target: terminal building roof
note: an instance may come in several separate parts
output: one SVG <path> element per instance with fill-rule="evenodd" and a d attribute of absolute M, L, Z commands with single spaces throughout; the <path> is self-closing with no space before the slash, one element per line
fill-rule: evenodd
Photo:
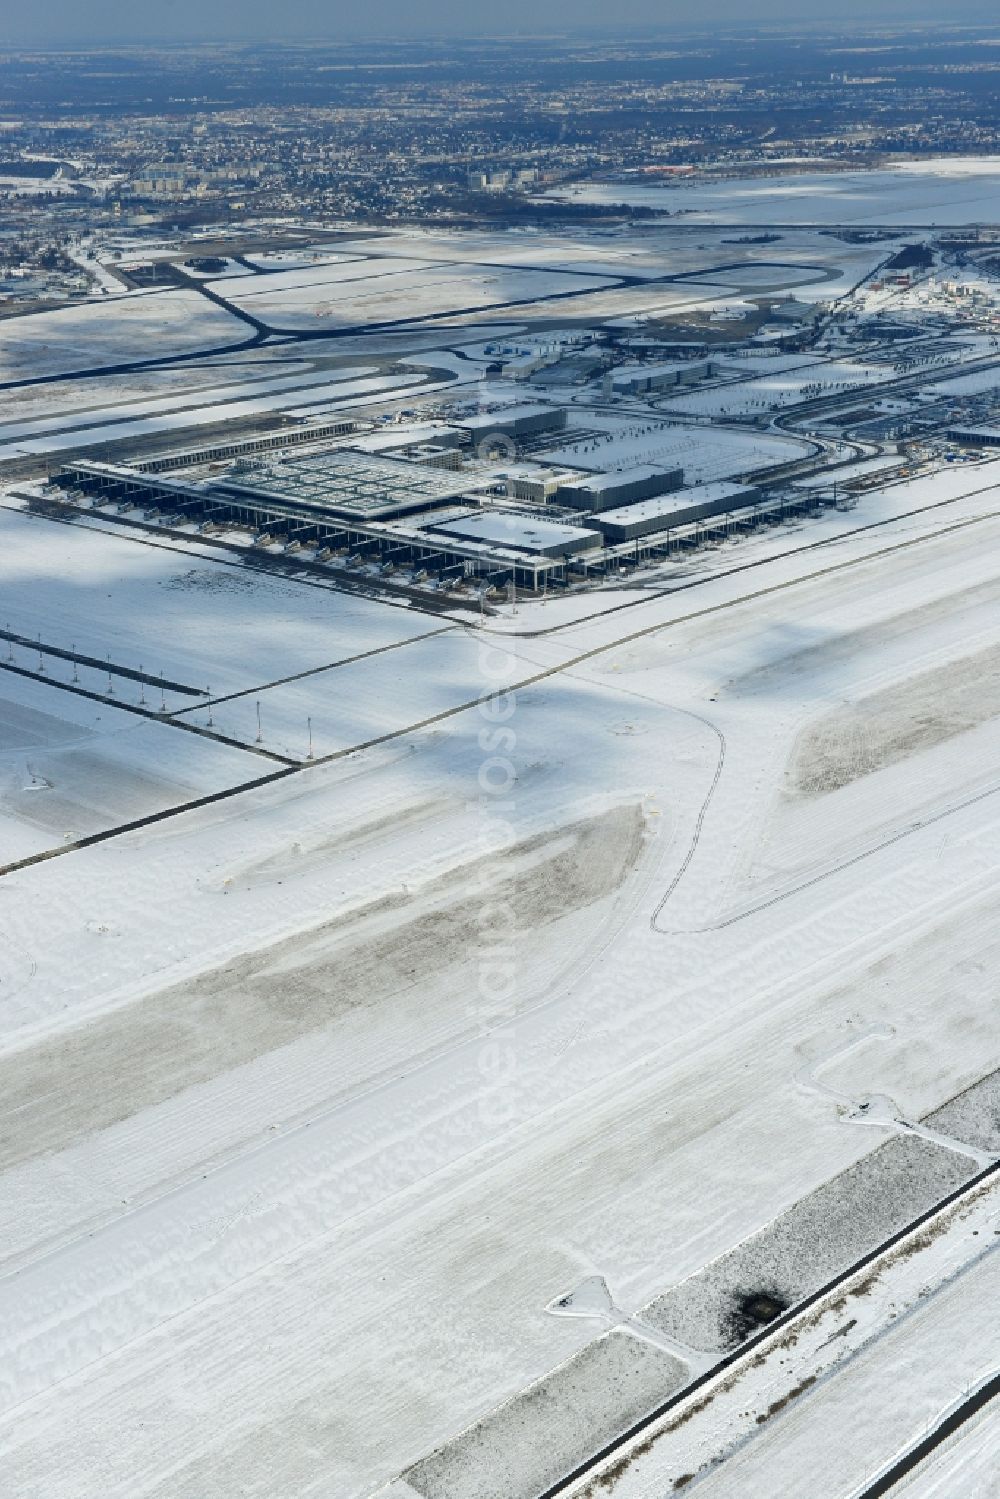
<path fill-rule="evenodd" d="M 578 550 L 588 546 L 601 544 L 601 538 L 592 529 L 549 521 L 530 514 L 492 510 L 433 526 L 434 532 L 461 539 L 482 542 L 516 550 L 549 554 L 565 550 Z"/>
<path fill-rule="evenodd" d="M 470 482 L 458 472 L 349 449 L 339 449 L 326 453 L 305 455 L 258 463 L 226 478 L 225 487 L 260 496 L 270 497 L 362 519 L 379 519 L 432 505 L 461 494 Z"/>

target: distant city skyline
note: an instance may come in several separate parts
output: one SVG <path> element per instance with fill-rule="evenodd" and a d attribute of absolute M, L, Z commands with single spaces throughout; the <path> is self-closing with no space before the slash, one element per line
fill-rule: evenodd
<path fill-rule="evenodd" d="M 379 36 L 448 35 L 453 37 L 554 32 L 677 27 L 688 33 L 719 20 L 743 26 L 793 19 L 801 29 L 916 20 L 950 26 L 992 18 L 994 7 L 986 0 L 973 0 L 943 17 L 938 0 L 841 0 L 834 17 L 826 7 L 784 0 L 706 0 L 693 20 L 690 7 L 681 0 L 620 0 L 611 13 L 603 0 L 510 0 L 500 9 L 482 6 L 473 9 L 461 0 L 428 0 L 417 9 L 398 0 L 376 0 L 347 12 L 322 0 L 302 0 L 280 12 L 264 0 L 167 0 L 155 7 L 140 7 L 128 0 L 90 0 L 84 8 L 75 0 L 42 0 L 0 20 L 0 44 L 113 43 L 117 41 L 268 40 Z"/>

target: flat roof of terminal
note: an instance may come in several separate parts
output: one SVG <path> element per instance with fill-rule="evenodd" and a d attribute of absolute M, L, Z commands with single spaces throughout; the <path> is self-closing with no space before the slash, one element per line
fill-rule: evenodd
<path fill-rule="evenodd" d="M 608 522 L 622 524 L 652 518 L 666 518 L 675 513 L 702 504 L 731 500 L 734 508 L 742 503 L 749 504 L 756 491 L 749 487 L 733 482 L 719 481 L 659 495 L 604 511 L 596 519 L 602 523 Z"/>
<path fill-rule="evenodd" d="M 982 425 L 960 426 L 954 426 L 947 428 L 948 432 L 958 437 L 965 436 L 987 438 L 1000 442 L 1000 426 L 987 424 Z"/>
<path fill-rule="evenodd" d="M 238 486 L 241 490 L 319 508 L 338 510 L 359 517 L 375 518 L 459 495 L 468 487 L 469 478 L 457 472 L 408 461 L 341 448 L 328 452 L 259 462 L 226 476 L 226 487 Z"/>
<path fill-rule="evenodd" d="M 594 545 L 601 545 L 601 538 L 593 529 L 556 523 L 525 514 L 500 511 L 489 511 L 433 527 L 434 533 L 528 551 L 536 551 L 580 543 L 584 539 L 592 541 Z"/>

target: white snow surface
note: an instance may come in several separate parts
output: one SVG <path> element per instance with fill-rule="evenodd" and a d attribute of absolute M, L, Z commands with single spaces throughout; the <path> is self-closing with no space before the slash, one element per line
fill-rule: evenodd
<path fill-rule="evenodd" d="M 320 395 L 328 394 L 332 381 L 314 374 L 287 374 L 271 379 L 259 377 L 235 384 L 219 384 L 189 395 L 178 394 L 135 401 L 126 401 L 101 408 L 93 408 L 76 414 L 0 423 L 0 444 L 17 439 L 86 426 L 93 426 L 204 407 L 208 404 L 216 408 L 222 403 L 248 397 L 252 399 L 275 392 L 295 392 L 297 396 L 312 386 L 318 387 Z M 345 384 L 345 394 L 352 394 L 354 379 L 374 374 L 374 367 L 357 366 L 340 371 Z"/>
<path fill-rule="evenodd" d="M 387 732 L 397 738 L 213 806 L 17 872 L 5 881 L 5 1085 L 38 1100 L 12 1119 L 5 1160 L 6 1257 L 3 1461 L 19 1495 L 113 1494 L 236 1495 L 265 1473 L 272 1491 L 303 1496 L 317 1484 L 359 1499 L 586 1345 L 586 1323 L 548 1317 L 543 1307 L 586 1274 L 604 1274 L 627 1311 L 643 1305 L 873 1146 L 794 1079 L 861 1024 L 889 1027 L 889 1039 L 860 1051 L 850 1089 L 881 1087 L 919 1116 L 980 1075 L 993 1001 L 987 950 L 994 927 L 1000 808 L 990 797 L 998 740 L 995 720 L 961 728 L 817 797 L 790 793 L 787 765 L 802 736 L 834 706 L 961 663 L 998 643 L 995 494 L 985 468 L 941 481 L 984 491 L 817 554 L 803 552 L 547 636 L 514 639 L 252 576 L 252 584 L 163 588 L 179 560 L 75 528 L 8 516 L 26 635 L 35 623 L 129 654 L 188 675 L 239 691 L 229 723 L 252 735 L 258 689 L 266 738 L 313 715 L 318 754 Z M 498 833 L 481 787 L 483 714 L 461 706 L 503 679 L 556 671 L 516 694 L 504 840 L 521 847 L 473 872 Z M 521 890 L 514 994 L 479 993 L 475 913 L 509 868 Z M 368 645 L 383 621 L 394 622 L 386 653 L 272 689 L 265 682 Z M 79 584 L 43 595 L 51 545 L 91 556 Z M 72 1066 L 75 1089 L 46 1098 L 40 1081 Z M 573 829 L 598 816 L 601 833 L 578 858 Z M 153 586 L 173 611 L 169 626 L 139 602 Z M 567 882 L 569 867 L 596 882 L 589 897 Z M 534 605 L 517 626 L 558 619 Z M 230 577 L 208 561 L 178 572 Z"/>
<path fill-rule="evenodd" d="M 831 511 L 586 590 L 485 614 L 337 590 L 336 577 L 281 578 L 228 549 L 83 514 L 70 524 L 32 513 L 12 487 L 0 496 L 0 629 L 34 644 L 0 645 L 0 1471 L 16 1499 L 299 1499 L 413 1495 L 435 1452 L 478 1430 L 557 1370 L 582 1442 L 589 1410 L 613 1433 L 632 1360 L 601 1388 L 573 1384 L 606 1326 L 548 1310 L 583 1283 L 604 1282 L 630 1339 L 645 1308 L 747 1241 L 884 1141 L 897 1120 L 922 1120 L 998 1066 L 995 987 L 1000 900 L 1000 462 L 988 461 L 873 489 L 850 511 Z M 881 1337 L 773 1424 L 734 1399 L 734 1454 L 705 1489 L 799 1495 L 816 1463 L 847 1499 L 865 1451 L 887 1460 L 987 1362 L 997 1265 L 980 1244 L 981 1264 L 924 1304 L 918 1259 L 903 1264 L 914 1299 L 893 1326 L 891 1295 L 871 1298 Z M 346 248 L 394 264 L 373 276 L 369 259 L 267 273 L 226 287 L 306 321 L 320 295 L 348 322 L 405 295 L 412 316 L 472 303 L 501 287 L 531 296 L 633 255 L 625 236 L 424 236 L 409 232 Z M 542 456 L 600 469 L 654 460 L 708 482 L 799 454 L 802 444 L 780 435 L 580 408 L 570 423 L 599 433 Z M 249 330 L 173 291 L 119 299 L 132 327 L 51 313 L 7 367 L 64 370 L 124 357 L 164 317 L 163 350 L 243 338 Z M 651 1453 L 620 1499 L 660 1499 L 678 1474 Z M 306 366 L 310 384 L 248 395 L 301 402 L 351 380 Z M 815 235 L 795 230 L 769 250 L 801 265 L 825 264 Z M 663 1342 L 636 1373 L 642 1401 L 682 1355 Z M 746 373 L 802 387 L 813 367 L 760 358 Z M 388 347 L 446 366 L 427 327 Z M 545 1427 L 506 1455 L 519 1490 Z M 993 190 L 972 172 L 932 179 L 942 194 Z M 785 1388 L 769 1360 L 753 1389 L 765 1409 Z M 683 251 L 693 270 L 720 250 L 709 228 Z M 666 253 L 666 234 L 635 236 L 647 271 Z M 688 1429 L 694 1455 L 714 1450 L 712 1423 Z M 847 1115 L 872 1096 L 888 1101 L 860 1123 Z M 338 340 L 338 353 L 366 363 L 361 339 Z M 465 344 L 492 336 L 480 325 L 447 335 Z M 29 403 L 11 423 L 58 414 Z M 138 399 L 173 400 L 155 381 Z"/>
<path fill-rule="evenodd" d="M 251 330 L 243 323 L 192 289 L 131 294 L 0 322 L 0 381 L 13 381 L 177 355 L 205 349 L 221 349 L 245 342 Z"/>
<path fill-rule="evenodd" d="M 245 279 L 225 287 L 227 300 L 277 329 L 323 328 L 355 324 L 387 324 L 454 311 L 466 311 L 609 286 L 610 278 L 529 268 L 444 264 L 387 258 L 381 261 L 367 260 Z"/>
<path fill-rule="evenodd" d="M 112 419 L 101 426 L 87 424 L 38 436 L 15 437 L 5 444 L 0 440 L 0 460 L 53 453 L 111 442 L 136 439 L 176 431 L 180 442 L 183 431 L 280 411 L 295 414 L 310 414 L 350 403 L 361 404 L 399 389 L 424 383 L 418 374 L 398 374 L 348 380 L 325 381 L 307 377 L 304 384 L 283 386 L 271 393 L 207 404 L 203 400 L 190 407 L 167 409 L 161 414 L 121 419 L 117 407 L 107 413 Z"/>
<path fill-rule="evenodd" d="M 805 225 L 866 224 L 949 226 L 1000 220 L 1000 157 L 941 158 L 901 163 L 889 168 L 867 171 L 792 172 L 741 179 L 728 177 L 660 186 L 622 182 L 586 184 L 569 190 L 569 196 L 584 202 L 637 204 L 720 224 Z"/>
<path fill-rule="evenodd" d="M 544 451 L 545 463 L 558 467 L 566 465 L 600 473 L 642 465 L 683 469 L 685 484 L 710 482 L 734 477 L 764 467 L 789 462 L 811 450 L 803 441 L 779 435 L 737 431 L 721 427 L 703 428 L 667 424 L 655 417 L 621 417 L 587 413 L 585 425 L 596 430 L 598 436 L 549 448 Z"/>

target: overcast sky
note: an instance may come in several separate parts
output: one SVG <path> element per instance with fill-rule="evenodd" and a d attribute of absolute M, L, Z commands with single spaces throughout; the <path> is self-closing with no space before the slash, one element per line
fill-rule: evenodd
<path fill-rule="evenodd" d="M 564 30 L 589 27 L 670 26 L 690 29 L 695 20 L 730 19 L 748 23 L 786 18 L 801 22 L 830 22 L 834 8 L 815 0 L 702 0 L 695 6 L 688 0 L 504 0 L 499 4 L 476 0 L 365 0 L 365 4 L 329 0 L 195 0 L 2 0 L 0 7 L 0 42 L 98 42 L 140 38 L 204 39 L 208 38 L 255 39 L 434 33 L 462 35 L 485 32 Z M 939 0 L 837 0 L 836 17 L 853 21 L 918 16 L 952 23 L 964 16 L 986 19 L 994 12 L 993 0 L 964 0 L 960 6 L 942 6 Z"/>

